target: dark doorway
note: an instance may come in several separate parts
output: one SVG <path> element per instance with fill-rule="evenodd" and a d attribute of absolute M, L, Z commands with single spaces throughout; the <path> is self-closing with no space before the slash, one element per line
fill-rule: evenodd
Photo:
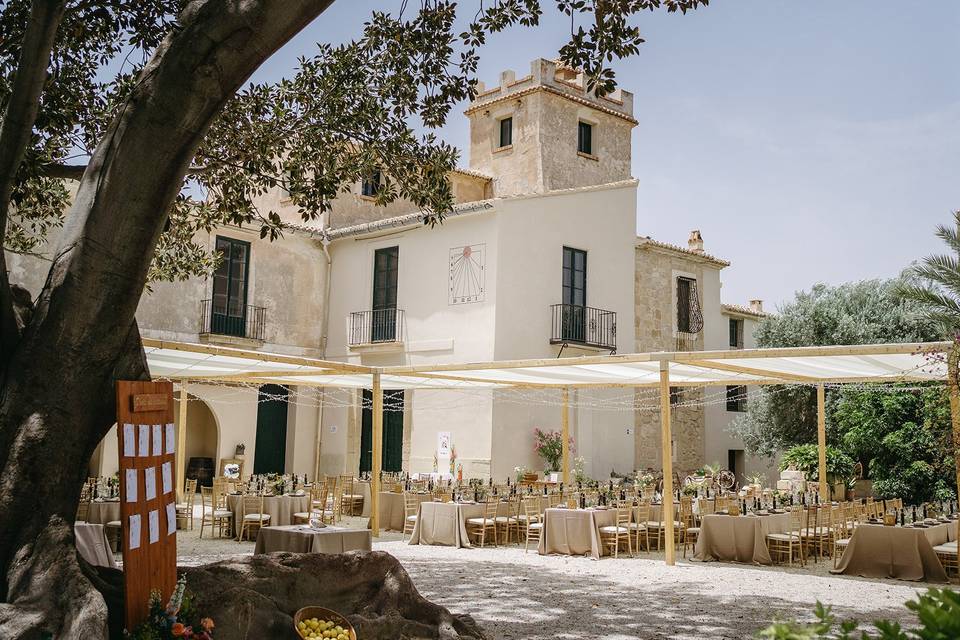
<path fill-rule="evenodd" d="M 396 310 L 397 306 L 398 264 L 398 247 L 395 246 L 376 250 L 374 256 L 374 269 L 371 338 L 371 342 L 386 342 L 395 341 L 397 334 Z"/>
<path fill-rule="evenodd" d="M 249 268 L 250 243 L 223 237 L 216 237 L 216 251 L 221 254 L 222 261 L 213 274 L 212 310 L 210 332 L 216 334 L 244 337 L 246 333 L 247 305 L 247 288 Z"/>
<path fill-rule="evenodd" d="M 745 455 L 744 450 L 738 450 L 730 449 L 728 452 L 728 469 L 735 474 L 737 482 L 741 484 L 744 480 L 745 466 Z"/>
<path fill-rule="evenodd" d="M 382 469 L 386 471 L 397 472 L 402 470 L 404 394 L 401 389 L 396 391 L 384 391 L 382 461 Z M 360 463 L 359 472 L 363 473 L 372 471 L 372 391 L 364 389 L 363 394 L 363 402 Z"/>
<path fill-rule="evenodd" d="M 286 387 L 277 385 L 262 385 L 259 391 L 256 438 L 253 473 L 284 473 L 287 427 L 288 391 Z"/>

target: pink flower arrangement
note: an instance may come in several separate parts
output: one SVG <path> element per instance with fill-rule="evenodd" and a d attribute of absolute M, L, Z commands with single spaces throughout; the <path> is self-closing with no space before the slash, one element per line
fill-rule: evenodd
<path fill-rule="evenodd" d="M 535 453 L 543 459 L 547 467 L 545 470 L 549 472 L 560 470 L 562 455 L 562 434 L 558 431 L 545 431 L 538 428 L 534 428 L 535 443 L 534 448 Z M 575 451 L 573 437 L 568 438 L 569 446 L 569 455 L 574 455 Z"/>

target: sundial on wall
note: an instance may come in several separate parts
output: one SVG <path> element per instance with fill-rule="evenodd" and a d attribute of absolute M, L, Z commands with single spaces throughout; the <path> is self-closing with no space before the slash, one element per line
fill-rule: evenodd
<path fill-rule="evenodd" d="M 448 301 L 449 305 L 482 302 L 485 297 L 485 244 L 475 244 L 450 249 L 449 258 L 448 293 Z"/>

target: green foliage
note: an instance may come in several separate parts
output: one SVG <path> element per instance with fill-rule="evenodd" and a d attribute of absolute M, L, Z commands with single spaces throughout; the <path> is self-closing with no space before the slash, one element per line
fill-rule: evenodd
<path fill-rule="evenodd" d="M 906 607 L 916 614 L 920 626 L 915 630 L 903 630 L 899 623 L 882 620 L 873 623 L 873 629 L 860 630 L 860 623 L 852 620 L 838 621 L 831 608 L 817 602 L 814 612 L 817 621 L 807 624 L 792 622 L 776 622 L 758 633 L 758 637 L 773 640 L 903 640 L 949 640 L 960 638 L 960 594 L 949 589 L 930 589 L 925 593 L 906 603 Z"/>
<path fill-rule="evenodd" d="M 951 253 L 926 257 L 909 271 L 908 276 L 898 287 L 898 292 L 901 297 L 917 304 L 923 311 L 927 318 L 941 326 L 946 333 L 957 331 L 960 327 L 960 231 L 960 210 L 953 212 L 953 226 L 939 225 L 935 233 L 947 246 Z"/>
<path fill-rule="evenodd" d="M 873 490 L 878 497 L 901 497 L 911 503 L 918 504 L 926 501 L 951 499 L 955 493 L 953 487 L 955 482 L 951 418 L 948 398 L 942 387 L 934 386 L 926 389 L 894 393 L 852 388 L 842 390 L 834 412 L 836 430 L 844 449 L 865 463 L 867 475 L 874 481 Z"/>
<path fill-rule="evenodd" d="M 761 322 L 756 333 L 758 347 L 779 347 L 918 342 L 942 339 L 942 333 L 937 323 L 926 316 L 922 307 L 914 302 L 900 298 L 898 292 L 903 283 L 902 279 L 870 280 L 836 286 L 817 284 L 808 292 L 797 292 L 795 299 Z M 794 445 L 815 442 L 817 437 L 817 414 L 814 388 L 802 386 L 771 386 L 762 388 L 748 403 L 748 411 L 733 422 L 730 429 L 743 439 L 750 453 L 769 456 Z M 835 393 L 827 392 L 827 419 L 828 437 L 831 442 L 839 444 L 833 416 L 837 398 Z"/>
<path fill-rule="evenodd" d="M 259 226 L 261 236 L 276 240 L 291 223 L 260 197 L 282 186 L 304 222 L 330 211 L 330 201 L 379 170 L 383 178 L 376 205 L 404 198 L 422 211 L 425 224 L 438 223 L 454 203 L 447 173 L 457 165 L 458 150 L 434 136 L 454 107 L 476 95 L 479 49 L 490 35 L 516 26 L 535 27 L 543 12 L 541 0 L 502 0 L 492 3 L 421 2 L 415 9 L 399 2 L 397 14 L 375 11 L 365 22 L 361 37 L 341 45 L 318 44 L 316 51 L 303 57 L 292 77 L 273 84 L 251 85 L 229 101 L 200 144 L 188 175 L 170 211 L 168 228 L 159 240 L 149 279 L 178 280 L 211 272 L 217 261 L 194 236 L 224 224 Z M 61 223 L 69 195 L 51 175 L 75 175 L 61 166 L 72 158 L 89 158 L 109 124 L 121 112 L 147 61 L 165 36 L 176 32 L 185 0 L 69 2 L 60 28 L 30 147 L 17 176 L 9 232 L 3 235 L 4 247 L 17 252 L 31 252 L 42 244 L 48 231 Z M 632 0 L 628 2 L 557 0 L 555 9 L 570 19 L 571 33 L 559 56 L 565 64 L 586 70 L 589 86 L 602 96 L 616 87 L 610 61 L 636 54 L 643 39 L 631 18 L 644 11 L 685 12 L 708 4 L 708 0 Z M 0 114 L 5 110 L 29 13 L 29 0 L 9 0 L 0 10 Z"/>
<path fill-rule="evenodd" d="M 804 444 L 792 447 L 783 453 L 780 462 L 780 470 L 791 467 L 804 473 L 808 479 L 817 479 L 819 471 L 819 452 L 816 444 Z M 826 463 L 828 476 L 840 479 L 845 479 L 852 475 L 855 464 L 854 460 L 844 452 L 835 447 L 828 445 L 826 449 Z"/>

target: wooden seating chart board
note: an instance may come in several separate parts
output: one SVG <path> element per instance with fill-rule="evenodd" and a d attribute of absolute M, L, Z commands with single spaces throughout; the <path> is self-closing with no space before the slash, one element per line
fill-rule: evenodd
<path fill-rule="evenodd" d="M 176 487 L 174 483 L 176 444 L 172 382 L 117 381 L 117 430 L 119 439 L 121 528 L 125 593 L 125 627 L 131 631 L 148 617 L 150 592 L 158 589 L 165 604 L 176 584 Z"/>

